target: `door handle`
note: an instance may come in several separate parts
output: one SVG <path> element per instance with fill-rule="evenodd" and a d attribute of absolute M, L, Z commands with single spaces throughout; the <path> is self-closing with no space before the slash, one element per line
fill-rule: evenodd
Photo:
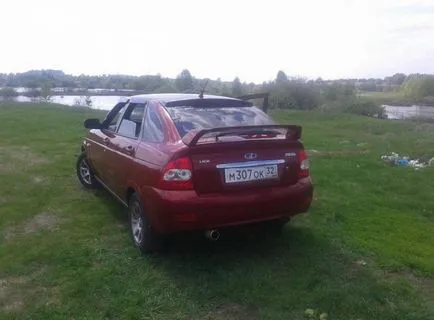
<path fill-rule="evenodd" d="M 124 151 L 129 154 L 133 154 L 134 152 L 134 147 L 130 145 L 128 146 L 123 148 Z"/>
<path fill-rule="evenodd" d="M 109 145 L 110 141 L 110 139 L 108 138 L 104 138 L 104 140 L 103 140 L 105 145 Z"/>

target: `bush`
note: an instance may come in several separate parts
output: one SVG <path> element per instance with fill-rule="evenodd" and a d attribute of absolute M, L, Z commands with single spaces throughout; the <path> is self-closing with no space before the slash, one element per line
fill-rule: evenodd
<path fill-rule="evenodd" d="M 407 81 L 402 85 L 401 89 L 405 96 L 419 101 L 426 97 L 434 95 L 434 75 L 415 75 L 410 77 L 409 77 Z"/>
<path fill-rule="evenodd" d="M 5 98 L 11 98 L 19 96 L 15 89 L 7 87 L 5 87 L 0 89 L 0 96 L 1 96 Z"/>
<path fill-rule="evenodd" d="M 353 99 L 352 99 L 347 103 L 346 104 L 344 108 L 344 112 L 352 113 L 366 116 L 382 118 L 385 118 L 385 112 L 384 108 L 378 105 L 374 102 L 369 100 L 357 98 Z"/>
<path fill-rule="evenodd" d="M 425 97 L 420 101 L 421 105 L 432 106 L 434 106 L 434 95 Z"/>
<path fill-rule="evenodd" d="M 22 94 L 25 96 L 31 98 L 36 98 L 41 96 L 41 91 L 37 89 L 33 89 L 28 91 L 27 91 Z"/>
<path fill-rule="evenodd" d="M 270 108 L 289 109 L 299 109 L 310 110 L 318 107 L 320 98 L 320 92 L 314 85 L 297 80 L 293 80 L 283 84 L 277 85 L 273 84 L 273 85 L 270 89 Z"/>
<path fill-rule="evenodd" d="M 329 102 L 321 106 L 321 110 L 329 112 L 342 112 L 355 114 L 383 119 L 386 118 L 386 114 L 384 108 L 377 104 L 373 101 L 368 99 L 358 98 L 350 98 L 347 99 Z"/>

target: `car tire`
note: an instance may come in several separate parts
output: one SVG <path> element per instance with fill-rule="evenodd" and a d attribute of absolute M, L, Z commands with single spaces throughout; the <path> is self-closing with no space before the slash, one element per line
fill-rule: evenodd
<path fill-rule="evenodd" d="M 144 207 L 138 195 L 134 193 L 129 200 L 128 211 L 130 230 L 131 237 L 134 245 L 136 247 L 140 250 L 142 254 L 146 254 L 160 252 L 163 247 L 163 237 L 154 229 L 150 223 L 148 218 Z"/>
<path fill-rule="evenodd" d="M 95 189 L 100 187 L 100 185 L 96 179 L 95 178 L 93 171 L 89 165 L 86 156 L 87 155 L 83 152 L 78 156 L 76 164 L 76 173 L 79 180 L 84 187 L 91 189 Z"/>

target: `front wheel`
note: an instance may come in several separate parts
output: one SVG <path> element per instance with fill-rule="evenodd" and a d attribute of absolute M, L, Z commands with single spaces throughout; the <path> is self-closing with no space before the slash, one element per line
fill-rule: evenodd
<path fill-rule="evenodd" d="M 161 251 L 162 247 L 162 236 L 160 235 L 154 230 L 147 217 L 144 207 L 137 194 L 133 194 L 130 199 L 128 208 L 129 214 L 130 230 L 132 239 L 135 246 L 144 254 L 152 253 L 156 252 Z"/>
<path fill-rule="evenodd" d="M 95 189 L 99 187 L 100 186 L 98 182 L 95 178 L 94 174 L 86 159 L 86 154 L 83 152 L 78 156 L 76 164 L 76 170 L 77 176 L 82 185 L 87 188 L 91 189 Z"/>

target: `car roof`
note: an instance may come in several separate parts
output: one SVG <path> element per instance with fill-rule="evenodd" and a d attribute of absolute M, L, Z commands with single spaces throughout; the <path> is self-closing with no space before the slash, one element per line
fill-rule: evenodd
<path fill-rule="evenodd" d="M 158 101 L 164 103 L 164 104 L 168 102 L 175 101 L 189 100 L 200 99 L 216 99 L 239 100 L 234 98 L 222 96 L 212 95 L 204 95 L 203 98 L 199 98 L 199 94 L 192 94 L 170 93 L 166 93 L 164 94 L 146 94 L 136 95 L 128 97 L 121 97 L 119 102 L 127 102 L 128 100 L 133 103 L 143 103 L 147 101 Z"/>

